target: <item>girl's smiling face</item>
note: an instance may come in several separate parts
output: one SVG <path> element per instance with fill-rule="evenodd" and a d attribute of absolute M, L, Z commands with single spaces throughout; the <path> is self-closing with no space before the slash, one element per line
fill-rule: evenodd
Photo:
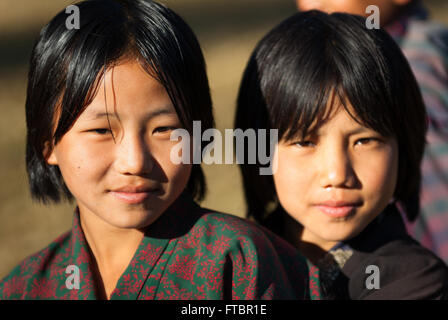
<path fill-rule="evenodd" d="M 136 60 L 128 60 L 110 69 L 105 74 L 105 80 L 99 85 L 97 94 L 71 128 L 53 149 L 46 161 L 52 165 L 58 165 L 67 186 L 76 200 L 81 214 L 93 214 L 112 226 L 120 228 L 142 228 L 154 222 L 178 197 L 186 187 L 191 171 L 191 164 L 174 164 L 170 159 L 170 150 L 178 141 L 170 141 L 170 135 L 173 130 L 182 126 L 172 103 L 164 87 L 147 73 Z"/>
<path fill-rule="evenodd" d="M 278 198 L 284 209 L 304 227 L 299 240 L 317 245 L 327 251 L 338 242 L 352 238 L 361 232 L 386 206 L 393 196 L 397 180 L 398 166 L 398 146 L 395 138 L 387 138 L 355 121 L 342 106 L 335 108 L 333 114 L 321 125 L 314 128 L 306 138 L 292 141 L 280 141 L 275 153 L 274 161 L 278 161 L 278 168 L 273 177 Z"/>

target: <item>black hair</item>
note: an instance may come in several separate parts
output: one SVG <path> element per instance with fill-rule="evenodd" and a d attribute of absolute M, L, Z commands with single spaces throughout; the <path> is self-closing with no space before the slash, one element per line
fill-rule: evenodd
<path fill-rule="evenodd" d="M 367 29 L 364 17 L 340 13 L 328 14 L 315 10 L 296 14 L 281 23 L 268 33 L 257 45 L 246 67 L 240 87 L 234 127 L 244 129 L 278 129 L 278 140 L 288 141 L 298 136 L 306 136 L 314 123 L 325 119 L 328 115 L 328 104 L 333 97 L 337 98 L 353 119 L 387 137 L 394 137 L 398 140 L 399 156 L 398 175 L 394 198 L 402 204 L 410 221 L 414 220 L 419 213 L 420 165 L 424 150 L 427 125 L 425 108 L 418 85 L 406 59 L 392 38 L 382 29 Z M 266 221 L 273 221 L 272 213 L 285 213 L 278 201 L 272 176 L 258 174 L 260 164 L 240 164 L 248 208 L 247 215 L 268 226 Z"/>
<path fill-rule="evenodd" d="M 210 93 L 204 59 L 200 46 L 192 30 L 179 16 L 165 6 L 149 0 L 89 0 L 74 4 L 79 8 L 80 24 L 79 29 L 69 29 L 66 25 L 67 15 L 63 9 L 42 29 L 34 47 L 30 62 L 26 103 L 27 138 L 26 149 L 26 164 L 32 199 L 47 203 L 51 201 L 58 203 L 63 199 L 71 201 L 73 197 L 64 182 L 58 166 L 48 165 L 44 155 L 48 141 L 53 147 L 71 127 L 79 116 L 95 97 L 99 82 L 106 69 L 124 57 L 134 57 L 151 76 L 155 77 L 165 88 L 185 129 L 192 133 L 193 120 L 200 120 L 202 130 L 213 127 L 214 123 Z M 194 164 L 186 189 L 196 200 L 201 200 L 205 193 L 205 180 L 200 164 Z"/>

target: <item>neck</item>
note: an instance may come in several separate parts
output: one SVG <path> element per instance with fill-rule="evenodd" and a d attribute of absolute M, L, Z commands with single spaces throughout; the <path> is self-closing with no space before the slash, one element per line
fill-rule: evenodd
<path fill-rule="evenodd" d="M 97 260 L 98 261 L 107 263 L 115 260 L 120 253 L 132 251 L 134 253 L 143 237 L 143 231 L 136 229 L 129 229 L 119 228 L 111 225 L 94 214 L 85 212 L 80 210 L 80 217 L 81 225 L 87 241 Z"/>
<path fill-rule="evenodd" d="M 116 227 L 111 225 L 93 213 L 87 210 L 80 209 L 80 223 L 87 242 L 94 256 L 98 274 L 96 275 L 102 283 L 107 299 L 115 287 L 118 280 L 129 264 L 135 253 L 144 235 L 143 231 L 136 229 L 125 229 Z"/>
<path fill-rule="evenodd" d="M 294 246 L 309 260 L 314 264 L 317 264 L 318 261 L 324 257 L 328 250 L 332 248 L 337 242 L 329 242 L 319 241 L 307 230 L 298 222 L 286 213 L 284 220 L 284 235 L 287 241 L 288 241 Z"/>

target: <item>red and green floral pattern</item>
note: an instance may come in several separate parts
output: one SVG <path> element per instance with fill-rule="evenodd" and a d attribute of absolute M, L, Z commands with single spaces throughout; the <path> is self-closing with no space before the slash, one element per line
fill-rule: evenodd
<path fill-rule="evenodd" d="M 306 260 L 290 246 L 274 235 L 251 222 L 229 215 L 213 212 L 199 207 L 188 197 L 183 196 L 152 225 L 148 227 L 144 237 L 129 265 L 118 281 L 116 287 L 109 298 L 114 299 L 319 299 L 318 277 L 313 276 L 317 272 L 313 268 L 309 269 Z M 98 299 L 99 296 L 93 274 L 94 259 L 80 225 L 79 211 L 75 211 L 72 230 L 62 235 L 43 250 L 27 258 L 0 282 L 0 299 Z M 66 268 L 70 265 L 78 266 L 80 273 L 79 289 L 69 289 L 66 285 L 67 275 Z"/>

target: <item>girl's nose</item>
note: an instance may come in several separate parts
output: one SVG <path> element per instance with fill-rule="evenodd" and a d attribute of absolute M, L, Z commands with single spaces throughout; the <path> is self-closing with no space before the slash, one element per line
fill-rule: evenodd
<path fill-rule="evenodd" d="M 150 152 L 150 148 L 143 137 L 135 135 L 126 137 L 123 137 L 122 141 L 117 142 L 117 151 L 116 168 L 121 174 L 130 175 L 139 175 L 148 174 L 153 170 L 154 160 Z"/>
<path fill-rule="evenodd" d="M 355 174 L 348 151 L 342 146 L 331 146 L 326 149 L 321 155 L 317 165 L 321 168 L 318 168 L 321 174 L 321 187 L 326 188 L 332 187 L 337 188 L 350 188 L 354 187 L 356 180 Z"/>

